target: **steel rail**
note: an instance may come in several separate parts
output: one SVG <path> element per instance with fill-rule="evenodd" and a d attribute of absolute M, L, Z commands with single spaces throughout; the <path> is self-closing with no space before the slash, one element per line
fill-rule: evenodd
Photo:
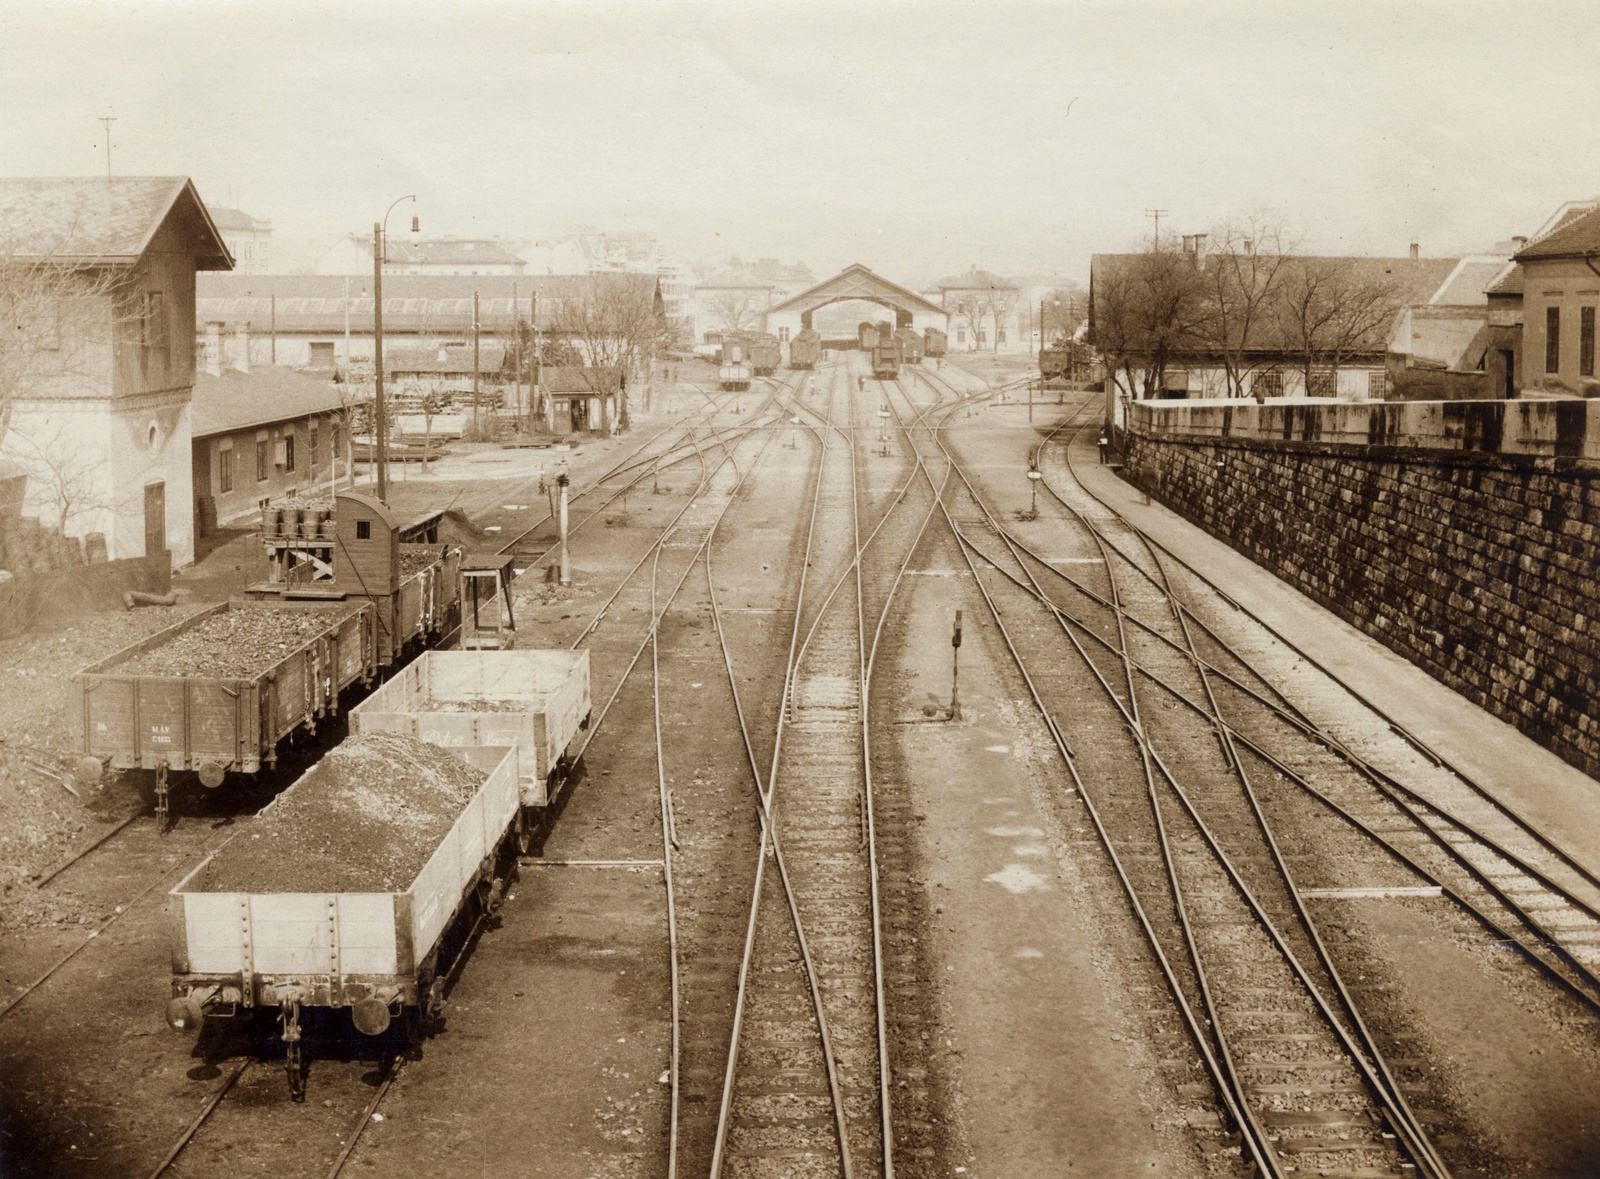
<path fill-rule="evenodd" d="M 951 535 L 995 624 L 998 632 L 1073 783 L 1073 789 L 1084 804 L 1101 845 L 1117 877 L 1135 919 L 1143 933 L 1179 1013 L 1214 1084 L 1219 1101 L 1235 1126 L 1240 1128 L 1241 1149 L 1258 1169 L 1266 1172 L 1268 1165 L 1255 1138 L 1242 1130 L 1247 1121 L 1218 1060 L 1210 1036 L 1196 1012 L 1129 875 L 1090 790 L 1079 773 L 1075 756 L 1046 704 L 995 601 L 978 573 L 968 546 L 961 542 L 958 526 L 943 496 L 938 505 Z"/>
<path fill-rule="evenodd" d="M 814 492 L 808 522 L 785 674 L 781 691 L 771 768 L 764 789 L 746 728 L 744 736 L 757 786 L 761 820 L 761 841 L 737 983 L 734 1014 L 710 1169 L 710 1179 L 720 1179 L 725 1161 L 732 1112 L 733 1094 L 761 904 L 767 856 L 772 853 L 788 905 L 810 991 L 830 1095 L 844 1179 L 853 1175 L 843 1100 L 816 973 L 776 833 L 775 778 L 789 696 L 798 664 L 799 636 L 822 492 L 823 470 L 827 456 L 827 433 L 815 430 L 820 446 Z M 724 644 L 724 659 L 730 658 Z"/>
<path fill-rule="evenodd" d="M 1600 888 L 1600 873 L 1590 867 L 1511 806 L 1414 733 L 1376 702 L 1338 677 L 1326 664 L 1266 620 L 1240 603 L 1209 577 L 1155 538 L 1146 536 L 1146 543 L 1159 550 L 1193 577 L 1205 585 L 1223 601 L 1264 630 L 1369 710 L 1422 756 L 1437 766 L 1450 772 L 1465 786 L 1595 887 Z M 1084 492 L 1112 514 L 1123 519 L 1131 530 L 1140 532 L 1115 509 L 1079 480 Z M 1242 656 L 1239 660 L 1254 674 L 1266 681 Z M 1053 440 L 1053 435 L 1041 443 L 1041 450 Z M 1203 620 L 1195 619 L 1199 624 L 1210 632 Z M 1054 493 L 1046 475 L 1045 486 Z"/>
<path fill-rule="evenodd" d="M 663 871 L 668 925 L 671 1018 L 669 1070 L 669 1092 L 668 1179 L 676 1179 L 679 1135 L 681 1037 L 681 1006 L 680 961 L 673 859 L 672 819 L 666 776 L 661 713 L 661 683 L 659 653 L 659 622 L 662 612 L 658 612 L 657 598 L 660 546 L 652 562 L 650 604 L 652 619 L 650 630 L 653 728 L 662 836 Z"/>
<path fill-rule="evenodd" d="M 1382 1085 L 1364 1061 L 1327 1002 L 1202 819 L 1192 800 L 1153 748 L 1138 711 L 1138 695 L 1115 572 L 1105 538 L 1091 527 L 1090 533 L 1102 555 L 1119 637 L 1118 652 L 1129 692 L 1125 705 L 1063 624 L 1062 629 L 1124 719 L 1137 744 L 1144 767 L 1150 805 L 1176 911 L 1200 991 L 1226 1071 L 1249 1120 L 1248 1133 L 1259 1136 L 1262 1152 L 1277 1161 L 1265 1130 L 1255 1118 L 1219 1020 L 1200 951 L 1182 899 L 1183 890 L 1169 840 L 1152 769 L 1153 762 L 1260 925 L 1264 929 L 1343 1047 L 1357 1062 L 1377 1104 L 1390 1110 L 1390 1122 L 1411 1138 L 1410 1109 L 1398 1116 Z M 963 480 L 988 525 L 1005 544 L 1008 537 L 969 480 Z M 1431 1147 L 1408 1141 L 1408 1153 L 1422 1161 L 1431 1161 Z M 1042 598 L 1044 592 L 1015 550 L 1012 556 Z M 1342 996 L 1348 997 L 1330 963 L 1324 963 Z M 1283 876 L 1289 893 L 1295 893 L 1292 877 Z M 939 439 L 948 459 L 954 464 L 954 457 Z M 957 526 L 958 536 L 966 544 L 964 530 Z M 1313 933 L 1312 945 L 1322 948 Z"/>

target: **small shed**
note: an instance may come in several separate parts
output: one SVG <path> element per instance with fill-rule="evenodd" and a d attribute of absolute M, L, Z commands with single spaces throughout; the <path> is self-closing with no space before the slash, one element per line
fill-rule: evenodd
<path fill-rule="evenodd" d="M 557 434 L 586 433 L 610 434 L 616 421 L 619 401 L 626 391 L 626 370 L 620 366 L 542 366 L 538 376 L 538 388 L 544 399 L 549 430 Z"/>

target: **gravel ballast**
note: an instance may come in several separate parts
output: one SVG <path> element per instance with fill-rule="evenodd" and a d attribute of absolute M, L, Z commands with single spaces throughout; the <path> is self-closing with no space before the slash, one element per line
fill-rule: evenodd
<path fill-rule="evenodd" d="M 306 892 L 398 892 L 407 889 L 488 775 L 443 748 L 404 735 L 375 733 L 350 738 L 332 751 L 260 814 L 250 829 L 220 850 L 193 885 L 194 891 L 263 893 Z"/>
<path fill-rule="evenodd" d="M 226 610 L 210 614 L 156 646 L 134 654 L 101 670 L 127 674 L 251 678 L 264 672 L 320 634 L 327 631 L 360 607 L 352 605 L 345 612 L 329 609 L 310 610 L 273 604 L 234 603 Z"/>

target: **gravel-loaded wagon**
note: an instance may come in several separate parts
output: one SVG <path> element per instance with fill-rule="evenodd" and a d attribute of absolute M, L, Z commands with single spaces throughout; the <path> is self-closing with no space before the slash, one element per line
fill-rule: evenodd
<path fill-rule="evenodd" d="M 229 772 L 251 773 L 276 764 L 278 745 L 299 729 L 314 733 L 320 720 L 338 711 L 341 692 L 358 680 L 371 681 L 377 670 L 377 620 L 371 607 L 362 602 L 274 603 L 232 601 L 207 609 L 87 667 L 75 676 L 83 767 L 96 775 L 105 767 L 154 771 L 157 809 L 165 811 L 168 774 L 192 770 L 207 787 L 219 786 Z"/>
<path fill-rule="evenodd" d="M 529 808 L 548 808 L 557 799 L 570 767 L 567 751 L 579 732 L 588 727 L 591 707 L 588 651 L 532 650 L 425 652 L 350 712 L 352 733 L 397 732 L 447 747 L 510 744 L 518 748 L 522 803 Z"/>
<path fill-rule="evenodd" d="M 478 922 L 496 907 L 514 859 L 521 826 L 516 750 L 506 747 L 462 747 L 446 750 L 399 734 L 367 733 L 342 742 L 263 810 L 239 836 L 213 853 L 170 892 L 167 908 L 173 931 L 172 993 L 166 1019 L 175 1030 L 197 1030 L 206 1015 L 248 1017 L 260 1012 L 277 1017 L 292 1094 L 304 1096 L 303 1020 L 315 1010 L 318 1025 L 334 1035 L 343 1031 L 345 1010 L 360 1033 L 383 1037 L 396 1020 L 407 1041 L 421 1039 L 442 1014 L 445 984 Z"/>
<path fill-rule="evenodd" d="M 924 334 L 924 356 L 937 358 L 945 356 L 947 349 L 947 337 L 945 332 L 940 329 L 929 327 Z"/>

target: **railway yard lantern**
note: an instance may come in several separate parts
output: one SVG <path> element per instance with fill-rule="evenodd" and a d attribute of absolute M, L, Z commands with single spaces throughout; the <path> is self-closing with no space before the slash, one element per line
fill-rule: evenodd
<path fill-rule="evenodd" d="M 889 408 L 885 405 L 879 408 L 878 415 L 880 426 L 879 440 L 881 447 L 880 453 L 884 457 L 888 457 L 889 451 L 888 423 L 890 415 Z"/>
<path fill-rule="evenodd" d="M 568 539 L 568 500 L 569 476 L 564 466 L 557 476 L 556 482 L 559 490 L 559 535 L 560 541 L 559 582 L 560 586 L 570 586 L 570 569 Z"/>
<path fill-rule="evenodd" d="M 1026 476 L 1030 482 L 1031 499 L 1030 510 L 1030 518 L 1037 518 L 1037 490 L 1042 474 L 1036 466 L 1030 466 Z"/>
<path fill-rule="evenodd" d="M 961 712 L 959 700 L 959 651 L 962 640 L 962 611 L 958 609 L 955 613 L 951 642 L 952 650 L 952 694 L 949 719 L 955 721 L 961 720 Z"/>

